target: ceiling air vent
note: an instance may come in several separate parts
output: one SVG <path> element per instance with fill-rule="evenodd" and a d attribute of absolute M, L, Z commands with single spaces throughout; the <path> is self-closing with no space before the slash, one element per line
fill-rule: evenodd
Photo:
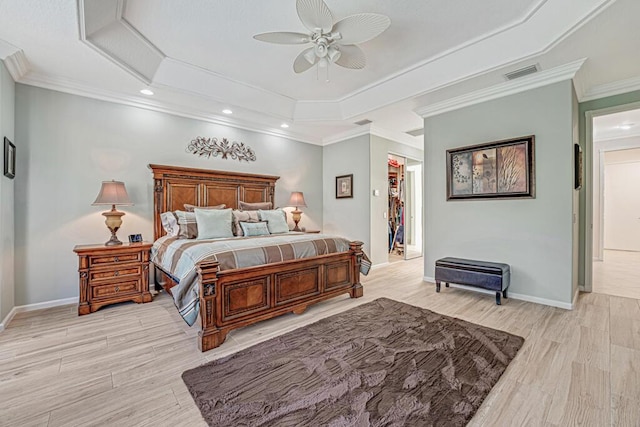
<path fill-rule="evenodd" d="M 512 80 L 526 76 L 535 73 L 539 71 L 538 64 L 533 64 L 535 65 L 528 66 L 511 72 L 507 73 L 504 75 L 507 80 Z"/>
<path fill-rule="evenodd" d="M 416 137 L 424 135 L 424 128 L 419 128 L 409 131 L 404 132 L 414 137 Z"/>
<path fill-rule="evenodd" d="M 363 126 L 372 123 L 372 121 L 367 119 L 365 119 L 355 122 L 356 125 Z"/>

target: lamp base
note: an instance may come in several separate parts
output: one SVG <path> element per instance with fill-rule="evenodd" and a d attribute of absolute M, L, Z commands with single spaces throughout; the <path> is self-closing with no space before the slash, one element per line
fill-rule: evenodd
<path fill-rule="evenodd" d="M 105 246 L 113 246 L 122 245 L 123 243 L 123 242 L 119 240 L 115 234 L 114 232 L 111 237 L 105 244 Z"/>
<path fill-rule="evenodd" d="M 301 218 L 302 211 L 301 211 L 296 208 L 296 210 L 292 211 L 292 218 L 295 224 L 295 225 L 292 231 L 296 231 L 298 232 L 303 231 L 299 228 L 298 223 L 300 222 Z"/>
<path fill-rule="evenodd" d="M 120 212 L 115 209 L 115 205 L 113 205 L 111 210 L 102 213 L 102 215 L 106 217 L 105 223 L 107 227 L 111 232 L 111 237 L 105 244 L 105 246 L 111 246 L 122 245 L 123 243 L 117 238 L 116 233 L 122 224 L 122 219 L 120 218 L 126 214 L 124 212 Z"/>

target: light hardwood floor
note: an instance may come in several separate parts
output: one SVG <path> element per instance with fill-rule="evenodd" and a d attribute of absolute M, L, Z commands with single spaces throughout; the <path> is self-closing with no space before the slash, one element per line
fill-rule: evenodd
<path fill-rule="evenodd" d="M 631 298 L 640 298 L 640 252 L 609 250 L 604 250 L 604 260 L 600 262 L 594 260 L 593 267 L 593 292 Z"/>
<path fill-rule="evenodd" d="M 196 347 L 196 328 L 188 328 L 179 317 L 169 297 L 161 293 L 152 303 L 141 305 L 127 303 L 105 308 L 93 314 L 77 317 L 75 305 L 19 314 L 0 336 L 0 426 L 110 425 L 198 426 L 204 424 L 180 376 L 182 371 L 379 297 L 387 297 L 523 336 L 525 344 L 472 420 L 470 426 L 552 426 L 556 425 L 619 426 L 640 426 L 640 305 L 638 300 L 593 293 L 580 295 L 576 310 L 570 311 L 509 299 L 497 307 L 492 296 L 449 287 L 436 295 L 434 285 L 422 282 L 422 258 L 373 270 L 363 281 L 365 288 L 363 298 L 352 300 L 346 295 L 313 306 L 303 315 L 287 315 L 232 332 L 220 348 L 201 354 Z"/>

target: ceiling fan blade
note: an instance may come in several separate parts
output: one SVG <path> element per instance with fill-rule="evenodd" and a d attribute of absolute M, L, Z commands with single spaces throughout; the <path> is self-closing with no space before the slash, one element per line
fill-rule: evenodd
<path fill-rule="evenodd" d="M 384 15 L 371 13 L 363 13 L 347 17 L 337 22 L 333 28 L 333 33 L 338 32 L 343 36 L 339 39 L 339 43 L 346 45 L 350 45 L 362 43 L 372 39 L 376 37 L 383 32 L 390 26 L 391 22 L 390 18 Z"/>
<path fill-rule="evenodd" d="M 319 58 L 315 55 L 314 51 L 314 47 L 306 49 L 299 54 L 296 58 L 293 65 L 294 71 L 297 73 L 301 73 L 307 70 L 317 63 Z M 308 58 L 310 58 L 314 61 L 310 63 Z"/>
<path fill-rule="evenodd" d="M 304 26 L 312 32 L 316 32 L 317 29 L 321 29 L 323 33 L 329 33 L 333 26 L 333 18 L 330 10 L 323 0 L 297 0 L 296 7 L 298 15 Z"/>
<path fill-rule="evenodd" d="M 363 69 L 366 65 L 366 58 L 364 52 L 358 46 L 354 45 L 334 45 L 341 53 L 340 57 L 334 63 L 345 68 L 354 69 Z"/>
<path fill-rule="evenodd" d="M 270 33 L 265 33 L 254 35 L 254 39 L 265 42 L 281 44 L 304 44 L 310 42 L 309 35 L 301 33 L 289 32 L 268 32 Z"/>

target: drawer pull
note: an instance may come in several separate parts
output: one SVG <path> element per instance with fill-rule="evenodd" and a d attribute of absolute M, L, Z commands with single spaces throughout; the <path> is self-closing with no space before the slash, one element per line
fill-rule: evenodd
<path fill-rule="evenodd" d="M 116 286 L 114 290 L 116 291 L 114 292 L 118 292 L 120 290 L 119 286 Z"/>
<path fill-rule="evenodd" d="M 119 257 L 117 256 L 114 257 L 114 262 L 119 262 Z"/>
<path fill-rule="evenodd" d="M 115 271 L 114 274 L 114 276 L 119 276 L 119 271 Z"/>

